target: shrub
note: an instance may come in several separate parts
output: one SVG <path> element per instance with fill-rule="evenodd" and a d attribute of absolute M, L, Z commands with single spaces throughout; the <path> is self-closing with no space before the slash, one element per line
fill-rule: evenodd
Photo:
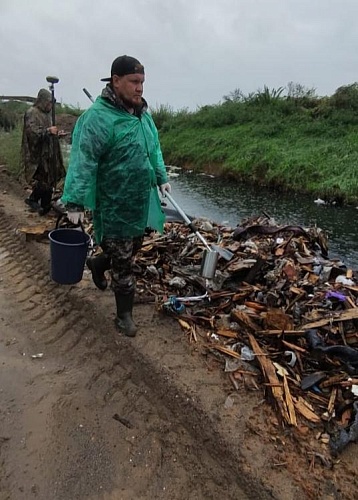
<path fill-rule="evenodd" d="M 331 98 L 331 102 L 333 106 L 339 109 L 343 109 L 358 110 L 358 83 L 356 82 L 349 85 L 342 86 L 337 89 Z"/>

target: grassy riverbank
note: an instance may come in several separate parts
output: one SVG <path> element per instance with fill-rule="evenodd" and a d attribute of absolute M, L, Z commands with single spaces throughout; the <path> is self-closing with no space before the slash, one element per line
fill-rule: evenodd
<path fill-rule="evenodd" d="M 265 89 L 245 96 L 238 89 L 226 96 L 220 104 L 200 107 L 195 113 L 184 110 L 175 112 L 165 105 L 152 112 L 158 128 L 164 156 L 166 163 L 227 176 L 280 189 L 307 192 L 328 200 L 340 203 L 358 203 L 358 177 L 357 173 L 358 149 L 358 83 L 340 87 L 331 97 L 316 97 L 314 91 L 297 84 L 289 84 L 287 89 Z M 6 163 L 13 172 L 18 173 L 21 135 L 21 120 L 17 119 L 15 128 L 5 133 L 0 127 L 0 159 Z M 82 111 L 67 106 L 59 108 L 58 112 L 77 115 Z"/>
<path fill-rule="evenodd" d="M 167 163 L 231 176 L 264 185 L 309 192 L 331 201 L 356 203 L 358 199 L 358 177 L 357 173 L 358 153 L 358 84 L 339 88 L 332 97 L 319 98 L 314 96 L 314 91 L 306 90 L 299 86 L 291 88 L 291 95 L 281 97 L 281 89 L 273 90 L 265 89 L 249 96 L 243 96 L 238 90 L 225 98 L 222 104 L 202 107 L 195 113 L 184 111 L 174 113 L 164 106 L 153 113 L 159 129 L 164 156 Z"/>

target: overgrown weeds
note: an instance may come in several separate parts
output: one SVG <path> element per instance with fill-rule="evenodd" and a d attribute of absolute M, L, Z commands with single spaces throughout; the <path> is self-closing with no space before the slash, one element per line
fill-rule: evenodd
<path fill-rule="evenodd" d="M 5 163 L 10 172 L 16 176 L 20 175 L 21 169 L 21 164 L 20 160 L 21 154 L 21 148 L 22 128 L 18 123 L 11 132 L 0 131 L 0 162 Z"/>
<path fill-rule="evenodd" d="M 168 107 L 162 107 L 152 113 L 159 130 L 164 156 L 167 162 L 200 170 L 216 164 L 221 171 L 230 172 L 263 185 L 287 187 L 316 194 L 330 201 L 342 200 L 352 202 L 358 202 L 358 177 L 355 172 L 358 158 L 358 137 L 357 133 L 358 117 L 358 83 L 341 87 L 330 97 L 317 97 L 314 89 L 307 89 L 301 85 L 290 82 L 286 88 L 270 89 L 266 86 L 261 90 L 245 96 L 239 88 L 223 98 L 223 103 L 201 107 L 194 112 L 184 110 L 177 112 Z"/>

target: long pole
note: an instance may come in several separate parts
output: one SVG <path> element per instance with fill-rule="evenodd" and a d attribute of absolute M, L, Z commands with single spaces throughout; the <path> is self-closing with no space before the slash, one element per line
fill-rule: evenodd
<path fill-rule="evenodd" d="M 55 126 L 56 122 L 56 104 L 54 88 L 54 84 L 59 82 L 58 78 L 53 76 L 49 76 L 45 78 L 50 84 L 49 88 L 51 92 L 52 100 L 52 110 L 51 108 L 52 116 L 52 126 Z M 51 135 L 52 151 L 52 161 L 54 180 L 54 193 L 56 192 L 57 182 L 57 164 L 56 159 L 55 136 Z"/>

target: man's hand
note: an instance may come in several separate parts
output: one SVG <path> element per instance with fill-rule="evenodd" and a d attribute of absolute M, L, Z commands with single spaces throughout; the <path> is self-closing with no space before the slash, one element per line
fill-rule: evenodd
<path fill-rule="evenodd" d="M 51 134 L 52 135 L 56 135 L 58 134 L 58 130 L 57 126 L 49 126 L 51 127 L 47 128 L 47 132 Z"/>
<path fill-rule="evenodd" d="M 161 185 L 160 184 L 159 188 L 162 195 L 164 196 L 166 192 L 172 193 L 171 192 L 171 187 L 170 183 L 165 183 Z"/>
<path fill-rule="evenodd" d="M 69 221 L 75 225 L 78 225 L 83 222 L 84 218 L 84 212 L 74 211 L 68 211 L 67 213 L 67 217 Z"/>

